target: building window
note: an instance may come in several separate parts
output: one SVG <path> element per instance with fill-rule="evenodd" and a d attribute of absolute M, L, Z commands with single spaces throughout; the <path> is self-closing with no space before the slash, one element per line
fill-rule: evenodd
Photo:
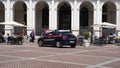
<path fill-rule="evenodd" d="M 43 7 L 42 14 L 42 28 L 48 28 L 49 26 L 49 11 L 47 7 L 45 7 L 44 9 Z"/>
<path fill-rule="evenodd" d="M 82 7 L 84 8 L 81 8 L 80 13 L 80 28 L 88 28 L 88 9 L 86 7 Z"/>
<path fill-rule="evenodd" d="M 102 11 L 103 12 L 107 12 L 107 4 L 105 4 L 104 6 L 103 4 Z"/>
<path fill-rule="evenodd" d="M 102 22 L 107 22 L 107 15 L 103 14 L 102 17 Z"/>
<path fill-rule="evenodd" d="M 64 5 L 60 7 L 59 12 L 59 29 L 71 29 L 71 10 L 70 6 L 67 5 L 67 3 L 64 3 Z"/>

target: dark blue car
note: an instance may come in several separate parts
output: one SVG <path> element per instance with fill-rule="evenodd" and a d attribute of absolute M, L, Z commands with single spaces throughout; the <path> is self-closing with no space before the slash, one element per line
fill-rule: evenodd
<path fill-rule="evenodd" d="M 38 40 L 38 45 L 41 47 L 47 45 L 52 45 L 57 47 L 60 48 L 64 45 L 68 45 L 72 47 L 73 49 L 76 45 L 77 41 L 76 35 L 75 37 L 74 34 L 73 34 L 68 30 L 56 30 L 54 31 L 53 31 L 40 37 Z"/>

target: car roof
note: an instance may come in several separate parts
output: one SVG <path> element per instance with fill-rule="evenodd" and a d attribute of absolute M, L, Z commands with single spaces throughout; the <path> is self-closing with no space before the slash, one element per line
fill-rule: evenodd
<path fill-rule="evenodd" d="M 70 30 L 54 30 L 57 32 L 70 32 Z"/>

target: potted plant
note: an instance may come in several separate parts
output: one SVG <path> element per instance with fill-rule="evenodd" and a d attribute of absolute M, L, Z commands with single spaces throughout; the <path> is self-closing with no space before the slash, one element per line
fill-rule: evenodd
<path fill-rule="evenodd" d="M 84 38 L 84 43 L 85 47 L 89 47 L 90 45 L 90 35 L 88 31 L 84 31 L 86 32 L 83 32 Z"/>

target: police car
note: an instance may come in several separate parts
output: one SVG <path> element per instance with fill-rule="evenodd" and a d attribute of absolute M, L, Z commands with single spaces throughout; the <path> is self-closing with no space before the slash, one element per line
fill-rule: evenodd
<path fill-rule="evenodd" d="M 68 45 L 72 47 L 72 48 L 76 47 L 77 40 L 76 36 L 73 36 L 75 35 L 71 33 L 70 30 L 55 30 L 47 34 L 42 36 L 38 39 L 38 43 L 39 47 L 42 47 L 46 45 L 52 45 L 58 47 L 56 48 L 60 48 L 64 46 L 62 45 Z"/>

